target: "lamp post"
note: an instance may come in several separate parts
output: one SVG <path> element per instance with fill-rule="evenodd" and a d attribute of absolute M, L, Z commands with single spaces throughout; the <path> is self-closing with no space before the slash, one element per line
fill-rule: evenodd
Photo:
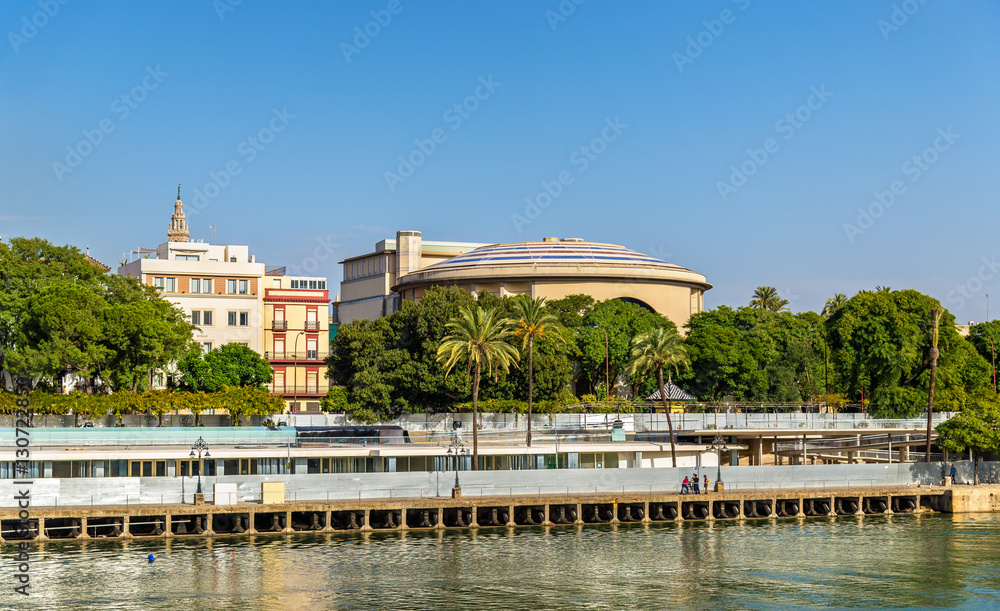
<path fill-rule="evenodd" d="M 293 410 L 297 412 L 297 354 L 297 344 L 299 337 L 305 335 L 305 331 L 301 331 L 296 335 L 293 347 L 293 391 L 292 396 L 293 402 L 292 406 Z"/>
<path fill-rule="evenodd" d="M 459 478 L 460 462 L 460 457 L 468 453 L 463 443 L 455 430 L 447 454 L 450 456 L 454 456 L 455 462 L 456 475 L 455 484 L 452 491 L 452 498 L 461 498 L 461 490 Z"/>
<path fill-rule="evenodd" d="M 721 478 L 721 453 L 729 450 L 724 437 L 718 432 L 708 450 L 717 452 L 717 476 L 714 491 L 719 492 L 724 491 L 724 485 Z"/>
<path fill-rule="evenodd" d="M 202 494 L 202 488 L 201 475 L 202 471 L 201 466 L 201 462 L 202 458 L 210 458 L 209 447 L 202 437 L 200 436 L 193 446 L 190 455 L 191 458 L 197 458 L 199 467 L 198 470 L 198 478 L 196 494 Z"/>

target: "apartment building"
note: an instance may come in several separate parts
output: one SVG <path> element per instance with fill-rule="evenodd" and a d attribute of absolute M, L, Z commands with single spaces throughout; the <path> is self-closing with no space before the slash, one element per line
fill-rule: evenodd
<path fill-rule="evenodd" d="M 284 395 L 287 410 L 291 412 L 311 412 L 320 410 L 320 401 L 329 388 L 325 360 L 329 353 L 330 339 L 329 295 L 326 277 L 285 276 L 285 267 L 266 271 L 263 290 L 264 324 L 263 331 L 264 353 L 275 373 L 270 389 L 274 395 Z"/>

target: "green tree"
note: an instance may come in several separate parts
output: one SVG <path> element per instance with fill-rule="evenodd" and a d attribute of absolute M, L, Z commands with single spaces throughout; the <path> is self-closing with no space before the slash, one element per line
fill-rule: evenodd
<path fill-rule="evenodd" d="M 883 417 L 911 417 L 923 409 L 929 388 L 931 335 L 927 313 L 941 304 L 935 299 L 910 289 L 897 291 L 863 291 L 854 296 L 827 321 L 832 361 L 844 391 L 850 400 L 859 400 L 863 394 L 869 400 L 872 414 Z M 935 403 L 944 407 L 961 405 L 966 396 L 985 386 L 989 376 L 989 365 L 956 330 L 954 316 L 945 309 L 940 319 L 939 352 L 936 374 Z"/>
<path fill-rule="evenodd" d="M 508 371 L 511 365 L 517 366 L 518 353 L 516 349 L 504 340 L 511 335 L 510 321 L 499 316 L 498 309 L 483 310 L 480 306 L 474 309 L 462 308 L 458 316 L 447 324 L 450 334 L 444 337 L 438 349 L 438 360 L 444 364 L 445 371 L 449 372 L 460 361 L 466 361 L 466 374 L 472 372 L 473 428 L 473 469 L 478 469 L 478 402 L 480 378 L 483 365 L 487 367 L 487 372 L 492 375 L 494 369 Z"/>
<path fill-rule="evenodd" d="M 749 305 L 751 308 L 755 308 L 778 312 L 787 309 L 788 301 L 781 298 L 776 289 L 770 286 L 758 286 L 755 290 Z"/>
<path fill-rule="evenodd" d="M 247 387 L 265 391 L 264 385 L 272 381 L 273 371 L 269 362 L 248 347 L 241 344 L 229 343 L 202 354 L 197 347 L 187 354 L 177 365 L 180 376 L 178 384 L 181 389 L 188 391 L 220 392 L 227 388 L 238 388 Z"/>
<path fill-rule="evenodd" d="M 535 340 L 543 341 L 548 340 L 559 343 L 565 343 L 567 339 L 560 333 L 563 331 L 557 317 L 546 309 L 544 298 L 531 298 L 526 295 L 519 295 L 514 301 L 516 315 L 515 320 L 515 335 L 523 340 L 522 349 L 527 351 L 528 357 L 528 397 L 527 446 L 531 447 L 532 435 L 531 424 L 534 390 L 534 354 Z"/>
<path fill-rule="evenodd" d="M 1000 345 L 1000 321 L 995 320 L 971 325 L 967 339 L 990 366 L 989 377 L 989 385 L 997 392 L 995 365 L 997 349 Z"/>
<path fill-rule="evenodd" d="M 102 343 L 103 332 L 100 315 L 107 304 L 90 286 L 65 282 L 45 285 L 36 295 L 24 300 L 15 341 L 6 354 L 7 366 L 16 374 L 32 377 L 39 376 L 58 378 L 70 372 L 89 379 L 100 371 L 102 362 L 110 353 Z"/>
<path fill-rule="evenodd" d="M 630 342 L 636 336 L 661 327 L 677 330 L 675 324 L 665 317 L 637 304 L 617 299 L 610 299 L 596 304 L 584 317 L 576 335 L 582 372 L 593 388 L 607 384 L 609 393 L 618 376 L 624 372 L 630 358 Z"/>
<path fill-rule="evenodd" d="M 147 385 L 154 371 L 163 370 L 193 349 L 192 333 L 194 328 L 179 307 L 167 301 L 153 288 L 142 284 L 136 279 L 114 276 L 107 278 L 106 294 L 108 303 L 102 312 L 103 343 L 108 349 L 109 354 L 103 374 L 116 390 L 128 389 L 134 392 Z"/>
<path fill-rule="evenodd" d="M 666 414 L 671 445 L 672 467 L 677 467 L 676 447 L 671 417 L 663 377 L 663 367 L 672 368 L 679 374 L 681 366 L 690 367 L 690 362 L 684 344 L 676 330 L 660 327 L 634 338 L 631 344 L 631 360 L 628 367 L 628 374 L 632 376 L 655 371 Z"/>
<path fill-rule="evenodd" d="M 836 293 L 832 298 L 828 298 L 825 302 L 822 311 L 822 316 L 825 318 L 829 318 L 847 302 L 847 298 L 845 294 L 841 293 Z"/>
<path fill-rule="evenodd" d="M 1000 410 L 995 395 L 983 393 L 975 400 L 970 402 L 959 414 L 940 424 L 936 428 L 938 433 L 937 444 L 943 449 L 960 454 L 971 451 L 974 457 L 974 483 L 979 484 L 979 461 L 984 454 L 1000 454 Z"/>

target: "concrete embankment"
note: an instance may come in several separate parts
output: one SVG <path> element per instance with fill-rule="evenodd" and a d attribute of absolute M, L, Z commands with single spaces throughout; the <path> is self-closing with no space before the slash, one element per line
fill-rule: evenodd
<path fill-rule="evenodd" d="M 33 540 L 75 540 L 97 538 L 180 537 L 280 533 L 535 526 L 540 525 L 601 524 L 760 519 L 988 511 L 1000 510 L 1000 486 L 972 486 L 935 487 L 895 486 L 887 487 L 758 490 L 691 495 L 667 493 L 543 495 L 375 500 L 309 501 L 277 504 L 241 503 L 233 505 L 117 505 L 86 507 L 30 507 L 26 523 L 17 509 L 0 509 L 0 533 L 6 542 Z"/>

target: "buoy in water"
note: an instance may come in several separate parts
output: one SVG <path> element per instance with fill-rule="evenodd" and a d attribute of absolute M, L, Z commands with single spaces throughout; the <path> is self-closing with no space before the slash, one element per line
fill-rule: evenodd
<path fill-rule="evenodd" d="M 152 564 L 154 561 L 154 555 L 152 554 L 148 554 L 147 558 L 149 563 Z"/>

